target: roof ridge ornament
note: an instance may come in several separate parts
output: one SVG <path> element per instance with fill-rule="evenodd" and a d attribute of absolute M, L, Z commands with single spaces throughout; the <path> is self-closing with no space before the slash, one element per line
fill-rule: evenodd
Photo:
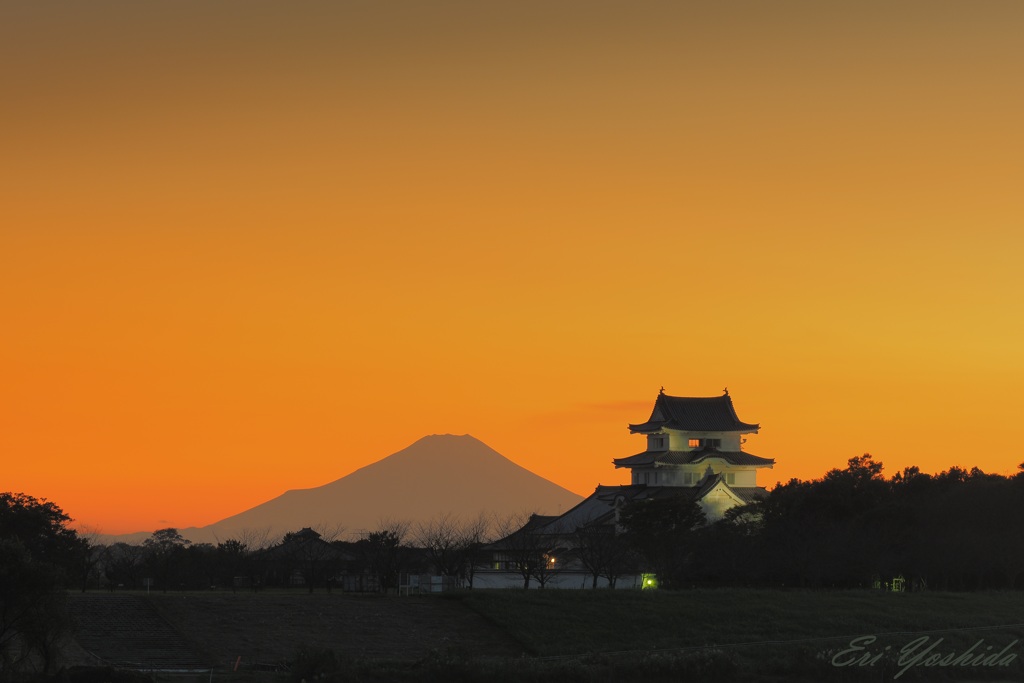
<path fill-rule="evenodd" d="M 723 392 L 725 396 L 729 396 L 729 394 L 728 387 L 725 387 L 723 391 Z"/>
<path fill-rule="evenodd" d="M 664 395 L 665 393 L 665 387 L 663 386 L 661 386 L 659 393 L 659 395 Z"/>

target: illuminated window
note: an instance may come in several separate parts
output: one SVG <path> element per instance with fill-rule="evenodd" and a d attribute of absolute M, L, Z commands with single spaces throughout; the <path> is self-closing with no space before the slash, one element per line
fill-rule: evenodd
<path fill-rule="evenodd" d="M 689 448 L 699 448 L 701 444 L 701 440 L 699 439 L 689 439 L 688 444 Z"/>

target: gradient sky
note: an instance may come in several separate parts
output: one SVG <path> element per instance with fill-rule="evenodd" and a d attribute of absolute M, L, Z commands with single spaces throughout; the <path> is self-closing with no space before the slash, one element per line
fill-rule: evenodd
<path fill-rule="evenodd" d="M 431 433 L 471 433 L 518 463 L 580 494 L 628 479 L 610 461 L 645 448 L 625 424 L 645 420 L 661 385 L 674 395 L 717 395 L 728 385 L 741 419 L 763 425 L 745 447 L 778 463 L 759 483 L 816 477 L 867 451 L 885 463 L 887 475 L 912 464 L 933 472 L 957 465 L 1010 474 L 1024 458 L 1016 433 L 1024 403 L 1024 2 L 528 2 L 96 0 L 88 3 L 0 2 L 0 488 L 53 499 L 81 523 L 111 533 L 208 524 L 291 489 L 325 484 Z"/>

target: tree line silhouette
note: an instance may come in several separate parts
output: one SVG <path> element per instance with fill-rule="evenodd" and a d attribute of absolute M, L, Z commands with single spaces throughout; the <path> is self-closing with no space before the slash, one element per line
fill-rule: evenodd
<path fill-rule="evenodd" d="M 402 576 L 437 573 L 471 586 L 476 568 L 484 561 L 482 549 L 489 537 L 486 517 L 465 520 L 444 513 L 427 522 L 415 525 L 402 521 L 382 520 L 376 529 L 358 534 L 354 540 L 343 539 L 344 528 L 319 524 L 273 538 L 267 529 L 240 531 L 235 537 L 216 543 L 191 543 L 173 528 L 159 530 L 141 544 L 118 543 L 93 549 L 99 558 L 88 585 L 115 590 L 148 587 L 154 590 L 245 589 L 300 587 L 308 591 L 341 589 L 360 592 L 385 592 L 398 590 Z"/>
<path fill-rule="evenodd" d="M 730 510 L 717 524 L 693 526 L 686 535 L 687 554 L 677 559 L 663 577 L 671 587 L 691 584 L 819 587 L 880 587 L 941 590 L 1020 589 L 1024 584 L 1024 470 L 1010 477 L 954 467 L 935 475 L 923 473 L 916 467 L 909 467 L 887 479 L 882 475 L 883 465 L 868 455 L 850 459 L 845 469 L 832 469 L 820 479 L 809 481 L 793 480 L 775 487 L 760 501 Z"/>

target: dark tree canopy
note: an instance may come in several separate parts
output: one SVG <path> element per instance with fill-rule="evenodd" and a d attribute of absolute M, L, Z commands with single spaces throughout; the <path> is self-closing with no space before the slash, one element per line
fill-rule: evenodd
<path fill-rule="evenodd" d="M 685 494 L 663 498 L 635 501 L 624 506 L 620 513 L 619 520 L 632 545 L 645 561 L 646 569 L 657 574 L 662 585 L 669 588 L 683 585 L 692 559 L 697 531 L 706 524 L 706 517 L 702 508 L 690 497 Z"/>
<path fill-rule="evenodd" d="M 0 677 L 9 678 L 28 671 L 35 662 L 41 662 L 44 675 L 48 671 L 53 660 L 55 645 L 69 624 L 61 591 L 69 577 L 75 574 L 78 553 L 83 549 L 75 531 L 66 526 L 71 520 L 56 504 L 21 493 L 0 493 Z"/>
<path fill-rule="evenodd" d="M 59 506 L 44 499 L 37 499 L 23 493 L 0 493 L 0 538 L 18 541 L 31 555 L 34 562 L 46 562 L 52 565 L 64 567 L 69 566 L 75 553 L 78 542 L 77 532 L 67 526 L 71 519 Z"/>
<path fill-rule="evenodd" d="M 889 584 L 897 578 L 907 587 L 961 590 L 1024 587 L 1024 472 L 1008 477 L 986 473 L 977 468 L 953 467 L 936 475 L 924 474 L 916 467 L 908 467 L 886 480 L 881 463 L 866 455 L 850 459 L 845 469 L 833 469 L 816 481 L 792 480 L 775 488 L 761 501 L 735 510 L 702 533 L 696 573 L 705 583 L 827 587 L 867 587 Z"/>

